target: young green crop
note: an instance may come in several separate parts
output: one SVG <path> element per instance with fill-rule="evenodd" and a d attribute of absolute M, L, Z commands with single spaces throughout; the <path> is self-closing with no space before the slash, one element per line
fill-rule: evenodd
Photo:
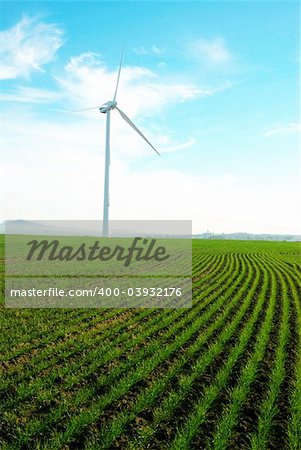
<path fill-rule="evenodd" d="M 285 372 L 286 349 L 290 334 L 289 325 L 289 320 L 290 302 L 288 294 L 288 286 L 281 272 L 278 270 L 276 265 L 274 265 L 276 271 L 281 281 L 282 303 L 283 307 L 282 318 L 280 323 L 278 340 L 276 348 L 276 352 L 274 366 L 269 377 L 270 378 L 267 395 L 261 405 L 257 427 L 257 431 L 251 436 L 251 450 L 269 449 L 269 437 L 271 429 L 274 424 L 274 419 L 278 411 L 276 403 L 280 393 L 281 384 L 284 382 Z"/>
<path fill-rule="evenodd" d="M 255 308 L 251 317 L 247 323 L 239 337 L 238 342 L 233 348 L 224 364 L 218 372 L 214 380 L 205 389 L 200 402 L 197 402 L 191 414 L 187 419 L 184 425 L 178 432 L 170 447 L 172 449 L 190 449 L 190 443 L 197 434 L 199 429 L 205 422 L 207 413 L 212 404 L 226 385 L 234 365 L 244 350 L 252 334 L 253 327 L 257 320 L 263 306 L 268 288 L 268 275 L 266 271 L 263 271 L 264 277 L 263 287 Z M 272 315 L 275 302 L 274 296 L 268 307 L 264 324 L 261 329 L 261 336 L 267 329 L 267 324 L 269 325 Z"/>
<path fill-rule="evenodd" d="M 251 295 L 248 296 L 250 302 L 246 301 L 233 322 L 229 326 L 225 328 L 225 323 L 230 313 L 237 305 L 241 299 L 247 287 L 247 282 L 237 292 L 231 300 L 231 297 L 236 288 L 235 284 L 229 289 L 224 297 L 225 308 L 217 319 L 208 326 L 193 345 L 189 347 L 180 360 L 173 364 L 165 375 L 163 379 L 155 380 L 152 384 L 150 389 L 147 389 L 141 393 L 129 413 L 123 412 L 116 416 L 112 423 L 105 427 L 105 432 L 100 431 L 99 435 L 86 445 L 92 448 L 97 444 L 102 448 L 108 448 L 129 422 L 145 408 L 155 401 L 158 395 L 165 389 L 172 378 L 181 371 L 181 367 L 188 363 L 192 364 L 191 357 L 204 345 L 217 330 L 222 333 L 218 337 L 216 343 L 209 345 L 209 350 L 200 358 L 192 369 L 192 374 L 185 381 L 185 377 L 180 380 L 180 385 L 181 393 L 170 391 L 168 397 L 163 403 L 159 411 L 156 408 L 154 412 L 155 423 L 155 427 L 162 423 L 163 419 L 171 415 L 172 411 L 176 408 L 180 400 L 184 397 L 195 378 L 200 375 L 221 351 L 227 339 L 222 340 L 222 336 L 227 335 L 228 339 L 233 331 L 232 325 L 237 326 L 243 315 L 246 312 L 251 301 Z M 147 440 L 156 430 L 148 428 L 143 437 L 140 435 L 136 442 L 138 448 L 146 448 Z M 246 270 L 246 265 L 244 265 L 239 281 L 244 278 Z M 253 274 L 251 270 L 246 281 L 251 281 Z M 256 277 L 254 282 L 256 286 L 260 277 Z M 131 442 L 131 448 L 135 446 L 134 442 Z"/>
<path fill-rule="evenodd" d="M 50 372 L 49 377 L 44 377 L 29 384 L 26 381 L 20 385 L 18 391 L 11 400 L 14 402 L 23 400 L 27 397 L 41 391 L 44 387 L 47 388 L 47 378 L 51 377 L 49 381 L 59 376 L 63 381 L 58 388 L 58 393 L 65 385 L 69 390 L 74 384 L 78 384 L 85 377 L 87 377 L 103 364 L 115 359 L 125 351 L 135 346 L 151 335 L 157 330 L 162 330 L 166 326 L 174 322 L 175 318 L 183 315 L 185 311 L 181 309 L 170 312 L 167 310 L 153 320 L 155 327 L 149 326 L 144 328 L 143 332 L 138 335 L 136 339 L 130 339 L 126 340 L 126 335 L 122 334 L 117 337 L 116 341 L 110 342 L 107 346 L 97 347 L 97 339 L 93 344 L 92 351 L 90 346 L 90 352 L 88 357 L 85 357 L 85 367 L 79 364 L 78 358 L 73 363 L 56 368 Z M 205 303 L 199 304 L 185 315 L 182 322 L 177 322 L 177 330 L 183 322 L 183 327 L 190 318 L 190 313 L 193 317 L 211 301 L 209 296 Z M 126 345 L 122 347 L 118 346 L 112 352 L 111 348 L 112 344 L 119 344 L 124 340 Z M 89 344 L 85 339 L 79 343 L 84 348 Z M 162 338 L 168 338 L 168 334 L 163 334 Z M 145 349 L 143 349 L 142 356 L 145 357 Z M 102 342 L 105 342 L 105 336 L 102 336 Z M 75 373 L 80 367 L 80 374 Z M 53 396 L 55 393 L 54 389 L 51 388 Z M 36 370 L 38 370 L 38 364 L 36 364 Z M 91 364 L 87 365 L 90 359 Z M 154 348 L 150 348 L 151 353 Z M 62 359 L 62 353 L 59 358 Z M 209 289 L 205 292 L 209 293 Z M 97 348 L 93 351 L 93 347 Z"/>
<path fill-rule="evenodd" d="M 227 447 L 230 439 L 232 435 L 234 426 L 236 425 L 239 419 L 239 412 L 247 396 L 250 392 L 252 384 L 256 377 L 258 367 L 264 356 L 268 343 L 273 321 L 275 306 L 277 295 L 277 279 L 274 270 L 271 270 L 272 281 L 271 290 L 270 304 L 266 314 L 266 318 L 260 331 L 257 338 L 253 353 L 248 360 L 237 384 L 230 394 L 230 402 L 217 425 L 214 435 L 214 441 L 212 447 L 216 450 L 221 450 Z"/>
<path fill-rule="evenodd" d="M 93 401 L 92 405 L 85 409 L 81 406 L 81 413 L 77 416 L 75 415 L 71 420 L 64 433 L 54 434 L 51 442 L 46 444 L 57 448 L 75 437 L 80 431 L 99 417 L 104 409 L 123 395 L 133 386 L 146 376 L 161 362 L 171 355 L 196 333 L 199 329 L 223 303 L 222 297 L 218 302 L 213 304 L 211 308 L 203 315 L 199 317 L 199 309 L 203 308 L 205 304 L 202 303 L 191 311 L 184 319 L 183 324 L 180 322 L 174 324 L 170 330 L 170 335 L 175 335 L 176 331 L 182 327 L 186 323 L 192 322 L 189 328 L 187 328 L 168 345 L 164 347 L 160 342 L 155 342 L 150 348 L 150 357 L 145 360 L 145 349 L 142 349 L 142 353 L 134 356 L 134 360 L 139 364 L 136 371 L 130 370 L 131 362 L 128 357 L 121 371 L 117 368 L 106 377 L 97 381 L 97 390 L 102 386 L 112 386 L 108 393 L 100 397 L 97 401 Z M 30 425 L 30 427 L 21 438 L 23 442 L 27 442 L 22 439 L 27 439 L 39 429 L 43 429 L 44 425 L 48 425 L 59 419 L 64 412 L 68 410 L 68 405 L 64 405 L 59 414 L 56 410 L 55 414 L 42 422 L 38 420 L 34 422 L 34 426 Z M 83 388 L 73 400 L 73 405 L 77 407 L 86 403 L 95 396 L 95 389 L 89 388 Z M 118 382 L 115 388 L 114 381 L 115 376 L 124 374 L 122 379 L 118 378 Z M 237 260 L 237 256 L 229 257 L 232 262 L 227 269 Z M 239 270 L 239 266 L 237 263 L 237 274 Z M 164 339 L 169 337 L 163 334 Z M 226 289 L 224 286 L 218 290 Z M 210 296 L 206 301 L 210 302 Z M 227 278 L 227 273 L 223 276 Z M 195 320 L 191 322 L 193 316 Z"/>
<path fill-rule="evenodd" d="M 269 449 L 276 443 L 276 427 L 282 427 L 279 444 L 293 450 L 299 450 L 301 439 L 301 255 L 299 243 L 193 240 L 193 308 L 150 310 L 142 309 L 22 310 L 1 308 L 0 313 L 0 351 L 3 355 L 0 384 L 0 448 L 6 450 L 28 449 L 49 450 L 68 448 L 140 450 L 150 448 L 161 450 L 242 448 Z M 266 354 L 270 358 L 263 364 Z"/>

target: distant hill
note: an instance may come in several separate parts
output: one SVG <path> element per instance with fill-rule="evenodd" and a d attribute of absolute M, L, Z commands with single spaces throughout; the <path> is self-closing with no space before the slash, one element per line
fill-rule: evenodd
<path fill-rule="evenodd" d="M 191 235 L 193 239 L 212 239 L 219 240 L 217 239 L 228 240 L 253 240 L 276 241 L 301 242 L 301 235 L 279 234 L 255 234 L 243 232 L 229 233 L 221 233 L 219 234 L 215 233 L 208 232 L 204 233 Z M 34 233 L 41 234 L 41 228 L 45 230 L 45 234 L 47 234 L 47 230 L 50 234 L 55 234 L 52 226 L 51 230 L 46 227 L 48 226 L 34 221 L 14 220 L 10 222 L 10 233 L 13 229 L 15 234 L 19 234 L 21 230 L 22 235 L 27 232 L 30 234 Z M 77 230 L 69 228 L 59 230 L 65 235 L 71 234 L 69 235 L 77 234 Z M 0 234 L 5 234 L 5 224 L 0 222 Z M 95 233 L 87 230 L 87 235 L 95 235 Z"/>
<path fill-rule="evenodd" d="M 276 241 L 282 241 L 301 242 L 301 235 L 291 235 L 287 234 L 283 235 L 273 234 L 254 234 L 241 232 L 233 233 L 220 233 L 222 234 L 209 233 L 205 233 L 193 235 L 193 239 L 213 239 L 236 240 L 253 240 Z"/>

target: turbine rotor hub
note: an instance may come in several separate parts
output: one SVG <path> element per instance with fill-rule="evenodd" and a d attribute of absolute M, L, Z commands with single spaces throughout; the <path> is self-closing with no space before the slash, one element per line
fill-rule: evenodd
<path fill-rule="evenodd" d="M 100 112 L 102 113 L 106 113 L 110 110 L 114 110 L 117 105 L 117 103 L 114 99 L 113 101 L 109 101 L 102 105 L 99 109 Z"/>

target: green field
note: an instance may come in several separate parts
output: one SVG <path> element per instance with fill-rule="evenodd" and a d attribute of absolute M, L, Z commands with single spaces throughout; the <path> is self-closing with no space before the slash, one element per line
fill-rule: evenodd
<path fill-rule="evenodd" d="M 194 240 L 193 245 L 193 307 L 189 309 L 147 309 L 1 310 L 1 370 L 0 393 L 1 449 L 175 449 L 280 449 L 301 450 L 301 251 L 299 243 L 240 241 L 216 241 Z M 3 275 L 4 243 L 1 238 L 1 270 Z"/>

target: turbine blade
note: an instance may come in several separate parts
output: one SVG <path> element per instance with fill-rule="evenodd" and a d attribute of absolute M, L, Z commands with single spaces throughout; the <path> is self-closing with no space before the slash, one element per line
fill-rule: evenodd
<path fill-rule="evenodd" d="M 124 52 L 125 48 L 124 46 L 123 48 L 120 61 L 119 69 L 118 73 L 116 86 L 113 100 L 114 102 L 116 99 L 117 93 L 119 82 L 121 70 L 124 56 Z"/>
<path fill-rule="evenodd" d="M 56 108 L 42 107 L 40 108 L 38 109 L 40 109 L 49 111 L 63 113 L 68 114 L 72 114 L 75 112 L 71 110 L 65 110 Z"/>
<path fill-rule="evenodd" d="M 89 110 L 97 109 L 101 107 L 103 105 L 97 105 L 99 106 L 90 107 L 77 110 L 73 110 L 72 112 L 83 112 Z"/>
<path fill-rule="evenodd" d="M 142 137 L 152 148 L 159 156 L 161 156 L 160 154 L 150 142 L 142 133 L 136 126 L 123 111 L 121 111 L 116 105 L 116 108 L 120 114 L 123 119 Z"/>
<path fill-rule="evenodd" d="M 41 109 L 49 111 L 58 112 L 62 113 L 73 114 L 86 111 L 87 110 L 89 110 L 98 109 L 101 105 L 100 106 L 87 108 L 82 109 L 78 110 L 66 110 L 55 108 L 43 107 L 39 108 Z"/>

